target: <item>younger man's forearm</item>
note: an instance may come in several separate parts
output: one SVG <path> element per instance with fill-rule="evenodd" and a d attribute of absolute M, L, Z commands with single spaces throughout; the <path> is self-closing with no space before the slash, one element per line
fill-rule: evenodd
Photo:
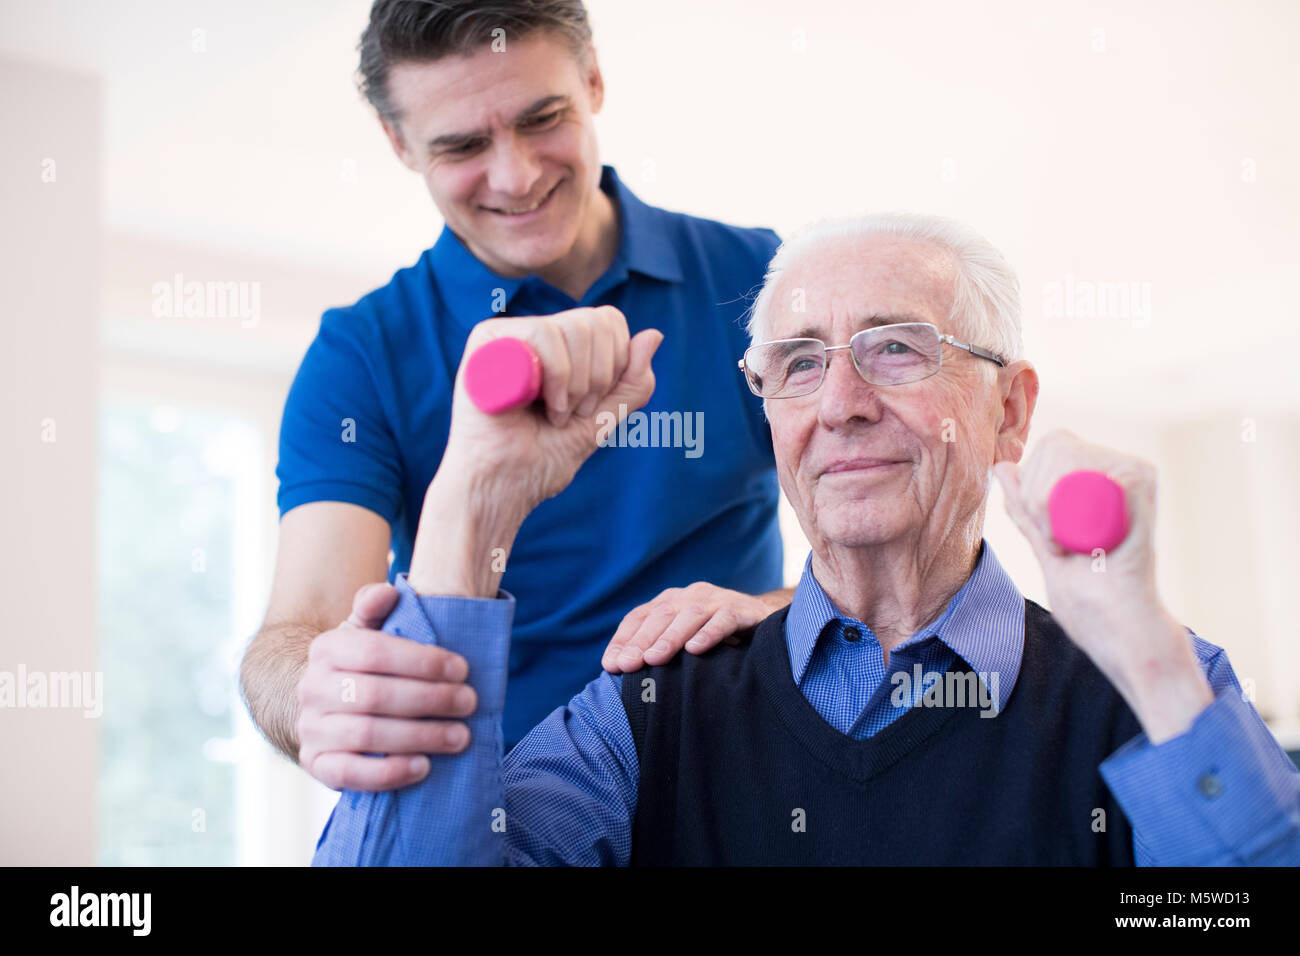
<path fill-rule="evenodd" d="M 244 657 L 241 668 L 241 692 L 254 723 L 273 746 L 296 764 L 300 746 L 297 727 L 300 709 L 297 693 L 299 682 L 307 666 L 308 652 L 312 640 L 325 629 L 315 625 L 288 622 L 265 625 L 252 641 Z"/>

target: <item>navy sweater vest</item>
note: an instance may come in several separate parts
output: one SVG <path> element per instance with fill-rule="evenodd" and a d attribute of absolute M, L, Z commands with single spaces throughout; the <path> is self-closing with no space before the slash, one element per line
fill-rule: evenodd
<path fill-rule="evenodd" d="M 1122 697 L 1044 608 L 1026 599 L 1025 653 L 1012 695 L 996 717 L 982 717 L 979 706 L 915 706 L 873 737 L 855 741 L 825 722 L 794 684 L 784 634 L 786 608 L 742 633 L 740 646 L 721 645 L 702 655 L 678 654 L 667 664 L 624 675 L 622 701 L 636 741 L 640 771 L 631 865 L 825 865 L 1133 865 L 1132 828 L 1103 781 L 1097 766 L 1142 729 Z M 958 657 L 951 671 L 967 673 L 971 667 Z"/>

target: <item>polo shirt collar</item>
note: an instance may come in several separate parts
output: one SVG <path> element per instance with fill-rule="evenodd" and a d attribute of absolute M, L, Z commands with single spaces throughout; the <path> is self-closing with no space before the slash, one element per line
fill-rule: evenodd
<path fill-rule="evenodd" d="M 602 166 L 600 188 L 614 200 L 619 213 L 619 243 L 615 257 L 606 273 L 591 287 L 594 292 L 602 292 L 626 278 L 629 271 L 667 282 L 682 282 L 684 277 L 679 256 L 668 232 L 666 218 L 661 211 L 644 203 L 619 179 L 612 166 Z M 445 224 L 438 240 L 429 251 L 428 259 L 433 281 L 451 314 L 464 325 L 471 326 L 490 316 L 496 290 L 503 290 L 507 305 L 526 283 L 548 284 L 535 276 L 509 278 L 498 275 L 477 259 L 450 228 Z"/>
<path fill-rule="evenodd" d="M 627 269 L 667 282 L 683 282 L 684 276 L 678 252 L 667 230 L 666 218 L 661 211 L 643 202 L 621 181 L 612 166 L 603 166 L 601 189 L 614 197 L 620 212 L 620 243 L 615 262 L 624 262 Z"/>
<path fill-rule="evenodd" d="M 973 572 L 936 620 L 903 643 L 900 648 L 934 636 L 960 656 L 976 673 L 998 673 L 998 712 L 1002 710 L 1015 685 L 1023 656 L 1025 607 L 1023 596 L 998 560 L 986 538 L 981 540 L 981 553 Z M 791 669 L 796 685 L 801 683 L 817 643 L 827 625 L 837 619 L 852 620 L 839 611 L 813 576 L 810 553 L 787 616 L 785 628 Z M 863 622 L 852 622 L 870 633 Z"/>

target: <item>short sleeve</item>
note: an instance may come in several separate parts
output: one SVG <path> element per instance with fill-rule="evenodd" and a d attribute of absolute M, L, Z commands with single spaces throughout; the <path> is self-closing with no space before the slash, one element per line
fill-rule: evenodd
<path fill-rule="evenodd" d="M 348 309 L 332 309 L 324 313 L 318 334 L 309 347 L 290 387 L 281 423 L 276 473 L 279 483 L 277 502 L 281 516 L 296 506 L 313 501 L 339 501 L 355 504 L 377 513 L 393 524 L 402 505 L 402 462 L 395 437 L 381 399 L 378 383 L 383 367 L 383 357 L 365 334 L 365 316 Z"/>

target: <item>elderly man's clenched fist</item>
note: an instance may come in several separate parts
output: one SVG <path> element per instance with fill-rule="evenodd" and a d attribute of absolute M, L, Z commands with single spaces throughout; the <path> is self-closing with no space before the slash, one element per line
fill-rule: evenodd
<path fill-rule="evenodd" d="M 1001 483 L 1009 516 L 1029 541 L 1041 566 L 1053 617 L 1126 698 L 1153 743 L 1180 734 L 1214 697 L 1194 655 L 1189 634 L 1163 604 L 1156 586 L 1154 543 L 1156 504 L 1156 469 L 1148 462 L 1083 440 L 1069 431 L 1057 430 L 1044 437 L 1022 468 L 1011 462 L 999 462 L 992 470 Z M 1080 468 L 1105 472 L 1124 489 L 1131 526 L 1126 538 L 1108 553 L 1091 555 L 1069 553 L 1052 539 L 1047 504 L 1053 485 L 1064 476 Z"/>
<path fill-rule="evenodd" d="M 598 447 L 602 424 L 643 407 L 652 395 L 655 381 L 650 362 L 664 336 L 650 328 L 630 338 L 626 320 L 617 308 L 606 306 L 571 310 L 551 316 L 489 319 L 471 331 L 457 378 L 448 444 L 438 471 L 427 490 L 407 579 L 418 593 L 494 597 L 504 556 L 511 549 L 518 527 L 533 509 L 568 486 L 580 466 Z M 521 340 L 533 349 L 542 364 L 541 402 L 495 415 L 485 414 L 474 405 L 465 388 L 465 365 L 476 348 L 504 335 Z M 475 552 L 471 567 L 448 560 L 448 546 L 454 540 Z"/>
<path fill-rule="evenodd" d="M 597 446 L 599 428 L 595 417 L 606 411 L 618 415 L 620 404 L 628 411 L 639 409 L 649 400 L 655 386 L 650 361 L 663 337 L 657 330 L 645 330 L 630 340 L 626 319 L 614 306 L 574 309 L 551 316 L 491 319 L 478 324 L 470 334 L 457 378 L 448 446 L 439 475 L 452 468 L 492 476 L 501 493 L 517 496 L 530 510 L 567 486 L 580 466 Z M 465 366 L 475 350 L 487 342 L 509 335 L 530 345 L 542 364 L 541 403 L 496 415 L 484 414 L 469 400 L 465 387 Z"/>

